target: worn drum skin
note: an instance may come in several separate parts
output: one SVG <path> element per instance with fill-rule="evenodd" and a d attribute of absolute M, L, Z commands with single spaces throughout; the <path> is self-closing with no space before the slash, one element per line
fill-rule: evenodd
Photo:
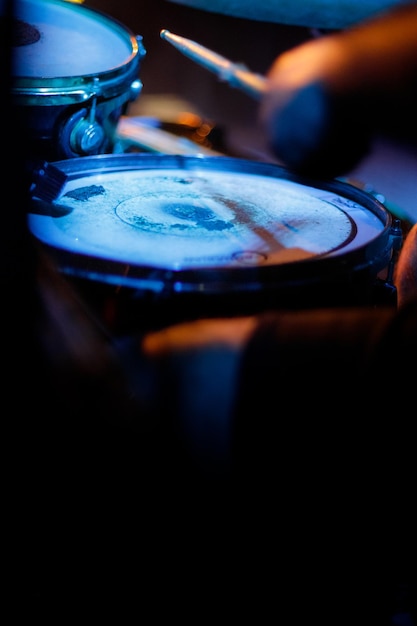
<path fill-rule="evenodd" d="M 301 179 L 281 166 L 226 157 L 135 154 L 120 154 L 80 158 L 52 163 L 34 180 L 29 217 L 29 229 L 50 253 L 63 273 L 71 277 L 89 298 L 97 294 L 101 313 L 111 308 L 117 316 L 109 322 L 119 328 L 136 326 L 140 328 L 203 316 L 244 314 L 274 308 L 301 308 L 325 305 L 373 304 L 380 273 L 392 262 L 397 229 L 393 227 L 391 215 L 377 199 L 352 185 L 337 181 L 320 182 Z"/>
<path fill-rule="evenodd" d="M 27 139 L 25 150 L 29 159 L 48 161 L 113 152 L 116 126 L 128 103 L 138 96 L 142 88 L 139 76 L 140 61 L 145 54 L 141 36 L 135 36 L 121 24 L 96 10 L 61 0 L 21 0 L 16 4 L 14 24 L 13 45 L 12 93 L 21 124 L 25 127 Z"/>

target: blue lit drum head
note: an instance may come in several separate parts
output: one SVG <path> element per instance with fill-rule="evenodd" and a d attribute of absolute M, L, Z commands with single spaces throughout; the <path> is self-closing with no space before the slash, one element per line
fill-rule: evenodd
<path fill-rule="evenodd" d="M 80 254 L 95 256 L 141 266 L 151 266 L 176 270 L 207 267 L 238 267 L 247 265 L 262 266 L 296 262 L 322 256 L 338 256 L 363 245 L 383 232 L 384 224 L 379 217 L 358 203 L 335 192 L 284 179 L 238 171 L 206 170 L 203 166 L 189 171 L 179 168 L 136 169 L 97 173 L 69 181 L 51 205 L 59 207 L 60 216 L 30 214 L 30 227 L 36 236 L 50 245 Z"/>
<path fill-rule="evenodd" d="M 366 274 L 365 281 L 373 279 L 379 271 L 387 266 L 391 253 L 390 228 L 391 218 L 382 205 L 369 195 L 338 181 L 314 185 L 291 175 L 286 170 L 278 166 L 225 157 L 119 154 L 68 160 L 52 164 L 65 180 L 56 193 L 57 181 L 53 175 L 49 189 L 47 174 L 34 191 L 32 209 L 29 215 L 29 229 L 53 254 L 63 272 L 136 288 L 159 291 L 194 292 L 198 294 L 273 291 L 297 288 L 308 283 L 315 294 L 316 286 L 329 280 L 339 286 L 356 284 L 351 275 Z"/>
<path fill-rule="evenodd" d="M 44 81 L 51 78 L 67 78 L 75 76 L 101 75 L 111 69 L 122 68 L 131 59 L 134 48 L 129 32 L 121 27 L 109 17 L 76 4 L 59 0 L 20 0 L 16 4 L 16 45 L 13 49 L 14 63 L 14 77 L 40 78 Z"/>

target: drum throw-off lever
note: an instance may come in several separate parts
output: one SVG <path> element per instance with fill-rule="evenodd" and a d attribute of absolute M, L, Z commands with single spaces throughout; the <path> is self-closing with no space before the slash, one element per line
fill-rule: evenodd
<path fill-rule="evenodd" d="M 59 196 L 68 178 L 65 172 L 56 167 L 53 163 L 43 161 L 36 166 L 32 173 L 32 181 L 29 190 L 32 198 L 45 202 L 52 202 Z"/>

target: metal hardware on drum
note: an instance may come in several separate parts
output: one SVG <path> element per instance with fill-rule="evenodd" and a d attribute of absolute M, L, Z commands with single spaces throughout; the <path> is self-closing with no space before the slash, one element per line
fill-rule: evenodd
<path fill-rule="evenodd" d="M 221 80 L 228 83 L 233 87 L 239 88 L 255 99 L 259 99 L 265 90 L 267 79 L 260 75 L 249 71 L 244 65 L 231 62 L 229 60 L 192 40 L 176 35 L 164 28 L 160 33 L 161 38 L 167 41 L 189 58 L 218 75 Z"/>
<path fill-rule="evenodd" d="M 129 103 L 137 98 L 143 87 L 138 75 L 141 61 L 146 52 L 140 35 L 135 35 L 118 21 L 95 9 L 62 0 L 18 0 L 14 14 L 12 95 L 18 120 L 26 130 L 25 154 L 29 161 L 50 161 L 113 152 L 117 122 Z"/>
<path fill-rule="evenodd" d="M 394 284 L 394 278 L 395 268 L 404 239 L 404 235 L 400 219 L 396 219 L 393 220 L 391 229 L 392 255 L 385 271 L 385 276 L 378 279 L 375 284 L 375 294 L 378 286 L 383 296 L 391 291 L 396 298 L 396 288 Z"/>

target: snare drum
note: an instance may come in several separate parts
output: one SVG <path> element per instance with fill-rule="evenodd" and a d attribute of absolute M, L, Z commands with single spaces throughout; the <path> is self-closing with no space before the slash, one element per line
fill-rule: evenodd
<path fill-rule="evenodd" d="M 61 272 L 71 277 L 89 298 L 93 296 L 104 321 L 114 329 L 123 331 L 203 316 L 248 314 L 272 308 L 303 308 L 372 303 L 373 291 L 378 275 L 391 261 L 394 241 L 391 215 L 376 198 L 349 184 L 337 181 L 319 183 L 300 179 L 281 166 L 226 157 L 138 154 L 124 154 L 80 158 L 52 163 L 33 183 L 28 228 L 55 259 Z"/>
<path fill-rule="evenodd" d="M 138 77 L 140 62 L 145 53 L 141 36 L 134 36 L 129 30 L 113 19 L 95 10 L 62 0 L 20 0 L 16 4 L 14 25 L 13 46 L 12 93 L 20 122 L 24 125 L 28 142 L 25 149 L 29 159 L 56 160 L 111 152 L 114 147 L 116 126 L 129 101 L 135 100 L 141 90 L 142 84 Z"/>

